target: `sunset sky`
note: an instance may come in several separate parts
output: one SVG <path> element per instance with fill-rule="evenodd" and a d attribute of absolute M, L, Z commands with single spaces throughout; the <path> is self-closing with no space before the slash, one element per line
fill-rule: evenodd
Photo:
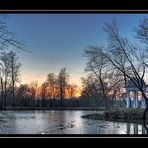
<path fill-rule="evenodd" d="M 101 30 L 105 22 L 110 22 L 114 18 L 118 21 L 119 27 L 120 32 L 125 36 L 127 36 L 131 39 L 134 35 L 134 28 L 138 23 L 139 19 L 145 15 L 143 14 L 52 14 L 10 14 L 8 21 L 8 29 L 12 31 L 17 33 L 18 38 L 23 39 L 27 42 L 27 48 L 33 51 L 32 53 L 26 52 L 21 52 L 18 54 L 20 63 L 22 63 L 21 72 L 21 77 L 22 83 L 28 83 L 36 80 L 40 83 L 45 81 L 48 73 L 53 72 L 58 74 L 59 70 L 64 67 L 67 67 L 67 71 L 70 75 L 70 81 L 79 85 L 80 85 L 81 81 L 81 77 L 84 76 L 84 69 L 87 61 L 83 54 L 85 48 L 90 45 L 105 45 L 106 40 L 105 33 Z"/>

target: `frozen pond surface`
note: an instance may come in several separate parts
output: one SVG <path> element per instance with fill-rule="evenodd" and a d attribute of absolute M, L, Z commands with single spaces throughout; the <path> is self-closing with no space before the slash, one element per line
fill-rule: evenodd
<path fill-rule="evenodd" d="M 0 114 L 0 120 L 3 120 L 3 122 L 0 121 L 0 134 L 144 134 L 146 133 L 145 129 L 141 124 L 126 123 L 112 122 L 108 121 L 94 120 L 81 118 L 82 115 L 92 114 L 93 113 L 97 113 L 97 111 L 1 111 Z M 102 113 L 100 112 L 98 111 L 98 113 Z"/>

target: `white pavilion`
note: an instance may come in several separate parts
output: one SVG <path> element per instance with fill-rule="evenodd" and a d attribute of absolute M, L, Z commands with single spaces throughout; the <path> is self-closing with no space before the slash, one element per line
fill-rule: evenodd
<path fill-rule="evenodd" d="M 144 93 L 146 92 L 146 88 L 147 86 L 144 81 L 143 79 L 139 79 L 138 82 L 136 78 L 131 78 L 131 79 L 127 81 L 127 83 L 125 87 L 126 89 L 126 95 L 127 93 L 126 100 L 126 107 L 129 108 L 133 107 L 134 108 L 141 108 L 139 107 L 144 108 L 146 107 L 146 103 L 144 98 L 143 97 L 141 98 L 140 99 L 138 93 L 139 91 L 138 87 L 133 83 L 137 83 L 135 84 L 140 83 L 143 85 L 143 89 Z M 131 98 L 131 93 L 132 91 L 134 95 L 133 94 L 133 98 Z"/>

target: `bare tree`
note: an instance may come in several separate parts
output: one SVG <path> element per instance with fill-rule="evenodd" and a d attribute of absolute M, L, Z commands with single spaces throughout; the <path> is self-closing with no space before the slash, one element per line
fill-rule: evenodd
<path fill-rule="evenodd" d="M 30 103 L 30 107 L 34 107 L 35 105 L 37 93 L 38 86 L 38 82 L 36 80 L 35 82 L 31 82 L 29 85 L 30 95 L 31 99 Z"/>
<path fill-rule="evenodd" d="M 25 50 L 26 52 L 26 44 L 23 40 L 19 40 L 16 35 L 17 34 L 8 30 L 7 23 L 8 15 L 1 15 L 0 18 L 0 49 L 1 51 L 9 49 L 10 47 L 16 50 L 17 49 Z"/>
<path fill-rule="evenodd" d="M 90 75 L 86 75 L 88 76 L 82 78 L 82 85 L 81 100 L 81 105 L 85 105 L 90 106 L 88 105 L 92 106 L 95 106 L 100 105 L 98 106 L 103 106 L 104 101 L 102 101 L 102 98 L 99 86 L 99 83 L 97 79 L 91 74 Z"/>
<path fill-rule="evenodd" d="M 1 96 L 0 105 L 0 109 L 3 109 L 4 99 L 3 101 L 4 97 L 4 93 L 3 82 L 3 72 L 1 67 L 0 69 L 0 76 L 1 90 Z"/>
<path fill-rule="evenodd" d="M 3 100 L 4 99 L 3 105 L 3 109 L 6 109 L 7 93 L 8 81 L 10 73 L 10 67 L 9 58 L 9 54 L 5 52 L 2 52 L 0 57 L 1 63 L 1 65 L 2 69 L 1 67 L 2 72 L 1 81 L 2 90 L 2 94 L 4 98 L 1 99 Z"/>
<path fill-rule="evenodd" d="M 57 76 L 53 73 L 49 73 L 47 77 L 47 81 L 49 86 L 49 91 L 50 95 L 48 96 L 52 99 L 55 98 L 57 94 L 56 95 L 57 83 Z"/>
<path fill-rule="evenodd" d="M 14 103 L 13 101 L 13 106 L 14 108 L 16 104 L 15 100 L 16 102 L 15 97 L 15 86 L 16 82 L 20 81 L 19 80 L 19 71 L 21 64 L 17 62 L 18 58 L 16 55 L 16 53 L 12 51 L 11 51 L 7 54 L 9 55 L 10 65 L 10 72 L 11 82 L 12 92 L 12 96 Z"/>
<path fill-rule="evenodd" d="M 104 30 L 107 34 L 108 38 L 108 48 L 106 49 L 108 56 L 109 61 L 111 62 L 113 66 L 134 83 L 136 87 L 140 90 L 142 94 L 145 99 L 146 103 L 146 107 L 143 118 L 145 119 L 146 117 L 146 112 L 148 109 L 148 99 L 143 89 L 144 85 L 143 80 L 144 82 L 144 77 L 146 72 L 146 68 L 148 67 L 144 66 L 147 64 L 146 56 L 145 49 L 139 46 L 131 44 L 127 38 L 124 38 L 119 34 L 117 22 L 114 20 L 109 24 L 105 24 Z M 115 49 L 118 49 L 118 52 L 121 52 L 126 60 L 126 62 L 124 66 L 124 68 L 123 70 L 122 65 L 118 60 L 118 59 L 114 53 L 115 52 L 111 52 Z"/>
<path fill-rule="evenodd" d="M 82 95 L 92 96 L 96 96 L 97 97 L 100 93 L 99 85 L 97 80 L 94 78 L 92 74 L 91 75 L 87 75 L 87 76 L 82 78 Z"/>
<path fill-rule="evenodd" d="M 47 98 L 47 90 L 48 84 L 45 82 L 44 82 L 41 87 L 41 96 L 42 100 L 43 100 Z"/>
<path fill-rule="evenodd" d="M 148 18 L 146 17 L 145 17 L 139 21 L 139 24 L 137 28 L 136 29 L 136 34 L 137 32 L 136 36 L 139 40 L 140 38 L 140 42 L 141 41 L 144 43 L 148 44 Z"/>
<path fill-rule="evenodd" d="M 47 93 L 48 83 L 46 82 L 44 82 L 41 87 L 41 95 L 40 93 L 41 97 L 42 102 L 40 103 L 43 103 L 39 105 L 41 106 L 45 106 L 45 100 L 47 100 Z"/>
<path fill-rule="evenodd" d="M 96 86 L 92 88 L 94 89 L 95 87 L 98 88 L 99 92 L 99 93 L 102 97 L 102 98 L 105 103 L 106 109 L 107 109 L 110 107 L 109 102 L 110 102 L 109 98 L 109 94 L 112 90 L 112 99 L 114 98 L 117 91 L 115 88 L 119 87 L 119 83 L 121 85 L 122 78 L 119 71 L 115 71 L 112 65 L 108 59 L 104 49 L 103 47 L 98 47 L 90 46 L 89 48 L 85 50 L 85 56 L 88 57 L 88 62 L 85 71 L 91 73 L 91 78 L 92 76 L 95 81 L 94 85 L 98 85 L 98 87 L 96 87 Z"/>
<path fill-rule="evenodd" d="M 141 58 L 137 58 L 144 66 L 144 68 L 145 72 L 147 67 L 148 69 L 148 57 L 147 59 L 148 55 L 148 47 L 147 49 L 148 45 L 148 18 L 146 17 L 142 18 L 139 22 L 139 24 L 137 28 L 136 29 L 136 37 L 141 41 L 144 43 L 145 43 L 145 51 L 144 49 L 142 53 L 141 51 L 139 55 L 140 57 Z M 148 101 L 146 101 L 147 106 L 144 113 L 144 118 L 143 116 L 144 120 L 144 126 L 146 129 L 148 134 L 148 127 L 146 125 L 146 119 L 145 121 L 146 117 L 146 114 L 148 110 Z M 144 98 L 147 100 L 148 98 Z M 144 78 L 144 75 L 143 76 Z"/>
<path fill-rule="evenodd" d="M 38 81 L 33 81 L 35 82 L 31 82 L 29 85 L 29 87 L 33 89 L 33 94 L 34 98 L 33 96 L 34 99 L 37 95 L 37 91 L 39 87 Z"/>
<path fill-rule="evenodd" d="M 26 47 L 26 43 L 22 40 L 18 39 L 17 34 L 13 32 L 8 30 L 7 23 L 8 15 L 4 14 L 1 14 L 0 17 L 0 54 L 2 54 L 3 58 L 3 60 L 5 60 L 4 57 L 4 52 L 2 51 L 7 51 L 11 49 L 18 50 L 18 49 L 23 51 L 27 51 Z M 4 71 L 4 67 L 1 64 L 0 66 L 1 72 L 1 76 L 3 75 L 5 78 L 0 77 L 1 81 L 1 99 L 2 99 L 1 101 L 3 102 L 3 98 L 5 98 L 4 101 L 4 109 L 6 105 L 6 88 L 8 83 L 7 82 L 8 72 L 8 68 L 5 68 L 5 72 L 3 71 L 2 73 L 2 68 Z M 5 67 L 8 62 L 9 61 L 5 61 Z"/>
<path fill-rule="evenodd" d="M 77 85 L 73 84 L 68 84 L 66 88 L 67 92 L 67 96 L 72 99 L 76 97 L 77 93 L 79 92 L 78 87 Z"/>
<path fill-rule="evenodd" d="M 19 101 L 18 103 L 19 107 L 30 107 L 31 97 L 30 89 L 28 85 L 26 84 L 21 84 L 17 90 L 17 91 L 16 95 Z"/>
<path fill-rule="evenodd" d="M 66 73 L 66 68 L 62 68 L 60 71 L 59 75 L 58 76 L 59 90 L 60 92 L 61 106 L 63 106 L 63 101 L 65 97 L 65 92 L 67 84 L 67 81 L 69 76 L 67 72 Z"/>

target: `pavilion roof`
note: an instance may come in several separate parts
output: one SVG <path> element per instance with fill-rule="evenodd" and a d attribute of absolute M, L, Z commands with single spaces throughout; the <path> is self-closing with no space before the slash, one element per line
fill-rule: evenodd
<path fill-rule="evenodd" d="M 147 87 L 147 86 L 144 80 L 140 78 L 133 78 L 135 77 L 131 78 L 131 79 L 127 81 L 127 83 L 125 87 L 128 88 L 138 87 L 135 85 L 137 84 L 138 85 L 139 83 L 141 87 L 143 84 L 143 87 Z"/>

